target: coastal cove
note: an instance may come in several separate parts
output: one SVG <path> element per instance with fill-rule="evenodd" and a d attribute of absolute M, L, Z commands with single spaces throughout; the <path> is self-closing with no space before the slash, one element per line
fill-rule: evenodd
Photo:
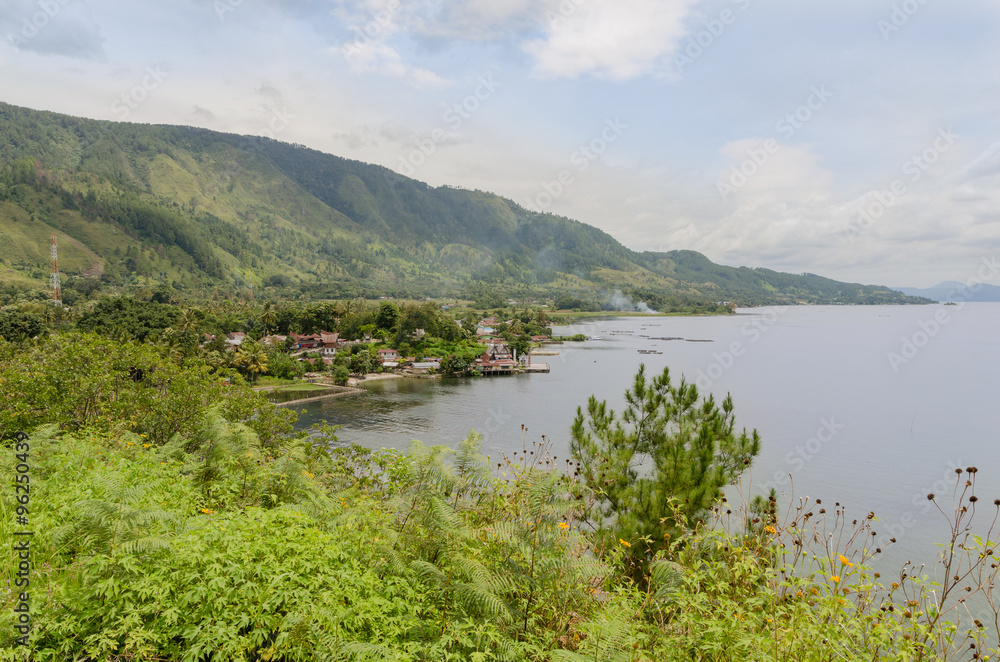
<path fill-rule="evenodd" d="M 560 464 L 569 456 L 569 428 L 577 408 L 592 394 L 618 408 L 640 362 L 653 374 L 669 366 L 674 380 L 684 376 L 719 398 L 733 394 L 737 426 L 758 429 L 764 444 L 750 477 L 754 494 L 773 487 L 793 498 L 807 497 L 845 505 L 853 517 L 876 512 L 879 545 L 894 536 L 898 543 L 887 548 L 881 562 L 890 567 L 908 559 L 931 562 L 946 531 L 945 519 L 925 499 L 929 492 L 940 494 L 947 512 L 957 467 L 978 467 L 976 493 L 989 504 L 1000 495 L 1000 413 L 995 406 L 1000 387 L 1000 304 L 967 304 L 960 306 L 829 306 L 744 309 L 724 317 L 634 317 L 604 318 L 557 329 L 557 335 L 580 333 L 602 339 L 554 346 L 561 354 L 544 358 L 552 373 L 440 380 L 400 379 L 366 384 L 364 394 L 301 404 L 300 428 L 322 420 L 341 426 L 340 442 L 405 449 L 411 440 L 454 446 L 473 429 L 483 434 L 485 451 L 495 458 L 502 452 L 511 455 L 545 435 Z M 712 341 L 656 340 L 671 337 Z"/>

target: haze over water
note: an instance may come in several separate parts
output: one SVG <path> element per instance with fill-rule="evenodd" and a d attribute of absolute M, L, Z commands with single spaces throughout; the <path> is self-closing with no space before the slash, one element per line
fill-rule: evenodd
<path fill-rule="evenodd" d="M 977 521 L 985 526 L 996 511 L 992 501 L 1000 496 L 1000 304 L 967 304 L 963 306 L 809 307 L 749 309 L 727 317 L 641 317 L 602 319 L 583 325 L 554 328 L 558 336 L 580 332 L 604 339 L 556 346 L 562 354 L 534 359 L 551 364 L 551 373 L 492 378 L 384 381 L 370 386 L 366 395 L 305 404 L 300 426 L 322 419 L 341 426 L 340 440 L 372 447 L 406 448 L 411 439 L 453 446 L 473 428 L 485 435 L 486 452 L 497 458 L 501 449 L 509 454 L 522 449 L 522 423 L 528 427 L 527 442 L 547 436 L 560 465 L 569 455 L 569 428 L 576 411 L 592 394 L 618 408 L 641 362 L 652 376 L 668 365 L 675 381 L 683 374 L 720 398 L 731 392 L 738 426 L 758 429 L 763 447 L 752 472 L 755 493 L 769 482 L 793 496 L 786 474 L 793 474 L 795 499 L 806 496 L 847 505 L 849 517 L 861 519 L 872 509 L 878 517 L 879 543 L 893 535 L 899 542 L 888 549 L 881 562 L 892 565 L 908 559 L 931 563 L 946 535 L 945 519 L 930 507 L 925 495 L 934 491 L 943 507 L 949 504 L 957 467 L 978 466 L 976 490 L 982 508 Z M 663 341 L 652 338 L 673 336 L 714 342 Z M 659 351 L 663 354 L 639 354 L 640 349 Z"/>

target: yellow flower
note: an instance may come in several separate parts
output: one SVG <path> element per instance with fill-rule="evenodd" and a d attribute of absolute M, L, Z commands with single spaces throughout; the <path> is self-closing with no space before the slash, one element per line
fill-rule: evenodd
<path fill-rule="evenodd" d="M 216 511 L 205 508 L 203 508 L 202 510 L 201 508 L 201 512 L 205 514 L 212 514 Z"/>
<path fill-rule="evenodd" d="M 840 579 L 840 577 L 836 575 L 834 575 L 830 577 L 830 581 L 831 581 L 834 583 L 839 583 Z"/>
<path fill-rule="evenodd" d="M 567 523 L 561 522 L 559 522 L 558 525 L 559 528 L 565 530 L 569 529 L 570 527 Z"/>
<path fill-rule="evenodd" d="M 631 547 L 630 543 L 622 539 L 619 539 L 619 541 L 622 545 L 630 548 Z"/>
<path fill-rule="evenodd" d="M 839 559 L 842 564 L 847 566 L 852 568 L 854 564 L 845 556 L 843 555 L 839 555 Z"/>
<path fill-rule="evenodd" d="M 765 531 L 768 533 L 772 534 L 776 534 L 776 528 L 772 526 L 769 525 L 765 527 Z"/>

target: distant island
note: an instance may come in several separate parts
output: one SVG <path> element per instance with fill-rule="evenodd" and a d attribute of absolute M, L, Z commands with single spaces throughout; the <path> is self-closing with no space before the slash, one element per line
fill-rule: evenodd
<path fill-rule="evenodd" d="M 894 288 L 899 292 L 911 296 L 925 298 L 940 302 L 1000 302 L 1000 286 L 982 283 L 971 286 L 955 281 L 946 281 L 929 288 Z"/>

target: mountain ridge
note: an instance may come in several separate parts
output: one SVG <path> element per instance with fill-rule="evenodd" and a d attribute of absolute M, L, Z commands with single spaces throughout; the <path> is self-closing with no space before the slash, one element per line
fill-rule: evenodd
<path fill-rule="evenodd" d="M 254 281 L 318 297 L 371 296 L 546 296 L 571 295 L 598 305 L 618 292 L 659 310 L 691 302 L 730 301 L 744 306 L 777 303 L 917 303 L 915 299 L 881 286 L 843 283 L 811 274 L 784 274 L 767 269 L 716 265 L 696 251 L 639 252 L 628 249 L 607 232 L 567 217 L 535 212 L 493 193 L 447 186 L 434 187 L 378 166 L 263 137 L 242 136 L 193 127 L 116 123 L 0 104 L 0 216 L 3 228 L 18 228 L 0 248 L 0 270 L 23 283 L 44 282 L 46 261 L 36 245 L 49 229 L 66 238 L 66 273 L 77 278 L 97 274 L 109 283 L 126 285 L 166 283 L 178 288 L 232 288 Z"/>
<path fill-rule="evenodd" d="M 1000 286 L 982 283 L 970 285 L 964 284 L 957 281 L 944 281 L 929 288 L 918 288 L 898 287 L 894 289 L 909 296 L 914 296 L 926 298 L 940 302 L 1000 302 Z"/>

